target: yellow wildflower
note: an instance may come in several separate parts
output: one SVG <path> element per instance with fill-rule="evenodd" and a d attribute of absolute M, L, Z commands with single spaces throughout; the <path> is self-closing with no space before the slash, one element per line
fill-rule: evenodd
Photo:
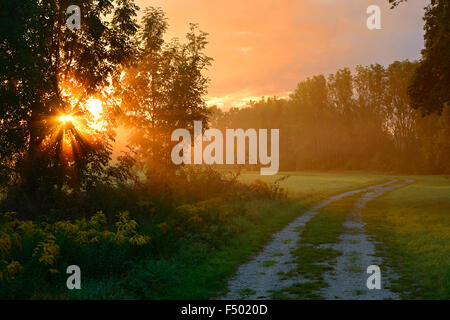
<path fill-rule="evenodd" d="M 17 212 L 6 212 L 1 214 L 3 217 L 9 219 L 7 220 L 11 220 L 13 217 L 17 216 Z"/>
<path fill-rule="evenodd" d="M 102 211 L 98 211 L 95 215 L 93 215 L 89 221 L 89 225 L 92 227 L 97 229 L 101 228 L 105 226 L 107 222 L 106 217 L 103 213 Z"/>
<path fill-rule="evenodd" d="M 28 237 L 32 237 L 35 233 L 35 226 L 32 221 L 21 221 L 20 223 L 19 221 L 18 229 L 22 231 L 22 233 Z"/>
<path fill-rule="evenodd" d="M 37 247 L 36 247 L 34 251 L 33 256 L 37 255 L 41 250 L 41 248 L 43 252 L 41 256 L 38 260 L 40 262 L 49 265 L 53 265 L 54 262 L 56 258 L 59 253 L 59 247 L 55 242 L 54 240 L 47 240 L 44 242 L 39 242 Z"/>
<path fill-rule="evenodd" d="M 129 239 L 130 244 L 137 245 L 137 246 L 141 246 L 145 245 L 150 241 L 150 237 L 149 236 L 145 236 L 136 234 L 134 236 Z"/>
<path fill-rule="evenodd" d="M 137 226 L 137 222 L 134 220 L 130 220 L 129 217 L 129 212 L 127 211 L 118 214 L 119 221 L 115 223 L 119 234 L 120 233 L 121 233 L 125 235 L 128 234 L 135 232 L 135 230 Z"/>
<path fill-rule="evenodd" d="M 9 236 L 9 235 L 4 232 L 1 232 L 0 235 L 0 251 L 4 257 L 5 256 L 9 253 L 9 252 L 11 248 L 11 240 Z"/>
<path fill-rule="evenodd" d="M 86 231 L 79 231 L 77 236 L 76 241 L 80 244 L 84 244 L 89 242 L 88 236 L 88 232 Z"/>
<path fill-rule="evenodd" d="M 14 275 L 24 270 L 23 269 L 22 265 L 17 261 L 12 261 L 7 267 L 7 272 L 10 279 L 14 279 Z"/>
<path fill-rule="evenodd" d="M 114 241 L 119 244 L 123 243 L 127 239 L 126 236 L 125 236 L 121 233 L 116 233 L 114 237 Z"/>
<path fill-rule="evenodd" d="M 74 235 L 79 229 L 80 228 L 76 225 L 69 222 L 63 221 L 59 221 L 54 224 L 55 233 L 56 232 L 60 232 L 69 236 L 72 235 Z"/>
<path fill-rule="evenodd" d="M 14 240 L 14 242 L 15 246 L 21 250 L 22 248 L 22 239 L 20 235 L 17 233 L 15 231 L 12 235 L 12 237 Z"/>

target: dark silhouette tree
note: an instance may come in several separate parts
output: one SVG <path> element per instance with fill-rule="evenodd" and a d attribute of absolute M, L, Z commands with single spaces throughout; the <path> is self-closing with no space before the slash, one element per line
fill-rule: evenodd
<path fill-rule="evenodd" d="M 426 7 L 424 19 L 425 23 L 425 33 L 424 37 L 425 41 L 425 47 L 422 51 L 422 58 L 415 74 L 411 81 L 408 91 L 412 107 L 421 110 L 423 114 L 428 114 L 434 112 L 441 113 L 445 105 L 448 105 L 450 100 L 450 2 L 447 0 L 431 0 L 431 3 Z M 389 0 L 393 8 L 404 0 Z"/>
<path fill-rule="evenodd" d="M 138 36 L 139 50 L 137 61 L 133 66 L 124 70 L 124 75 L 120 82 L 116 84 L 117 94 L 121 99 L 125 118 L 125 122 L 129 124 L 131 135 L 130 144 L 138 150 L 138 159 L 143 166 L 148 178 L 155 180 L 155 175 L 174 173 L 174 166 L 171 161 L 170 152 L 175 143 L 171 141 L 171 134 L 174 129 L 181 128 L 192 130 L 194 120 L 205 121 L 205 127 L 208 114 L 204 97 L 207 92 L 208 78 L 203 74 L 213 60 L 203 53 L 207 43 L 207 33 L 198 30 L 196 25 L 190 24 L 190 30 L 186 36 L 186 43 L 181 43 L 176 39 L 166 42 L 163 38 L 168 26 L 164 13 L 161 9 L 153 8 L 147 8 L 142 21 L 142 29 Z"/>
<path fill-rule="evenodd" d="M 32 200 L 37 200 L 56 186 L 60 188 L 67 183 L 86 188 L 107 174 L 111 151 L 112 130 L 87 136 L 81 128 L 89 120 L 90 114 L 81 106 L 91 97 L 102 93 L 120 73 L 120 66 L 130 63 L 135 53 L 133 38 L 138 29 L 135 19 L 137 7 L 132 0 L 55 0 L 51 1 L 31 0 L 1 0 L 0 5 L 0 173 L 3 185 L 19 185 L 23 195 Z M 81 29 L 71 31 L 66 24 L 67 16 L 66 10 L 71 5 L 78 5 L 81 9 Z M 71 136 L 74 142 L 69 159 L 60 153 L 66 136 Z M 109 102 L 105 104 L 105 121 L 112 124 L 113 103 Z M 68 114 L 72 117 L 58 122 L 59 116 Z M 70 175 L 66 169 L 71 166 Z"/>

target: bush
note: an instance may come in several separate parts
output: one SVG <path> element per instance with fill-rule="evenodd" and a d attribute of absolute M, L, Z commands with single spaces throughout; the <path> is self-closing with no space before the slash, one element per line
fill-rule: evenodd
<path fill-rule="evenodd" d="M 59 279 L 59 273 L 65 273 L 65 269 L 75 261 L 85 271 L 94 276 L 107 275 L 112 272 L 120 272 L 124 270 L 124 262 L 132 261 L 139 257 L 137 248 L 146 247 L 150 241 L 150 236 L 137 233 L 138 226 L 136 221 L 129 218 L 129 212 L 123 212 L 118 215 L 117 220 L 112 228 L 108 226 L 105 215 L 99 211 L 88 220 L 82 219 L 73 221 L 59 221 L 52 224 L 45 223 L 37 224 L 30 221 L 22 221 L 15 218 L 15 213 L 0 214 L 0 250 L 1 254 L 0 269 L 0 298 L 30 298 L 37 294 L 34 290 L 40 287 L 36 283 L 45 285 L 45 282 L 54 283 Z"/>
<path fill-rule="evenodd" d="M 280 179 L 271 185 L 260 181 L 250 185 L 239 183 L 236 174 L 228 175 L 199 167 L 181 169 L 178 176 L 167 182 L 172 190 L 171 194 L 151 194 L 148 185 L 129 187 L 103 187 L 83 196 L 88 202 L 68 201 L 66 210 L 57 215 L 37 215 L 34 220 L 20 218 L 18 214 L 9 212 L 0 215 L 0 298 L 14 299 L 79 297 L 88 298 L 103 296 L 106 291 L 113 296 L 124 297 L 124 289 L 132 296 L 149 296 L 145 290 L 151 287 L 161 290 L 156 282 L 159 277 L 168 278 L 166 265 L 194 263 L 193 256 L 205 257 L 213 251 L 224 247 L 235 235 L 247 231 L 259 217 L 255 207 L 260 199 L 267 201 L 285 199 L 286 193 L 279 185 Z M 67 278 L 66 270 L 69 265 L 78 265 L 86 276 L 83 281 L 83 293 L 70 292 L 66 289 L 65 282 Z M 139 279 L 152 275 L 144 282 L 129 280 L 131 273 Z M 107 210 L 89 213 L 103 205 Z M 100 200 L 94 200 L 100 195 Z"/>

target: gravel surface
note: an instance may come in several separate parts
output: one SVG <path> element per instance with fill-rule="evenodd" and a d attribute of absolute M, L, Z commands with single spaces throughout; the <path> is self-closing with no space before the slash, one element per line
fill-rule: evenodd
<path fill-rule="evenodd" d="M 325 245 L 322 247 L 328 247 L 342 252 L 342 255 L 337 258 L 337 263 L 332 271 L 325 274 L 324 279 L 329 285 L 321 294 L 325 299 L 364 300 L 373 300 L 400 299 L 399 293 L 392 292 L 388 289 L 390 280 L 398 278 L 396 274 L 386 266 L 384 266 L 382 258 L 375 256 L 376 252 L 376 243 L 371 236 L 366 233 L 365 224 L 361 216 L 362 210 L 368 202 L 378 197 L 387 192 L 404 186 L 414 181 L 406 180 L 403 182 L 376 188 L 373 190 L 363 194 L 361 198 L 355 202 L 353 210 L 348 214 L 347 219 L 344 225 L 346 232 L 340 235 L 340 242 L 333 245 Z M 367 274 L 367 268 L 373 264 L 381 268 L 381 289 L 368 289 L 366 283 L 371 274 Z"/>
<path fill-rule="evenodd" d="M 291 253 L 298 247 L 298 242 L 301 235 L 297 228 L 302 227 L 323 208 L 333 202 L 345 197 L 363 192 L 367 192 L 365 196 L 375 195 L 382 191 L 387 190 L 398 180 L 393 179 L 389 182 L 356 190 L 350 191 L 337 195 L 333 196 L 313 207 L 309 210 L 289 224 L 281 231 L 275 234 L 269 244 L 265 246 L 261 252 L 255 256 L 248 262 L 241 265 L 238 269 L 236 275 L 228 282 L 228 294 L 218 299 L 225 300 L 248 299 L 270 299 L 271 291 L 286 288 L 295 283 L 306 282 L 302 278 L 281 280 L 279 273 L 283 272 L 287 273 L 295 267 L 293 263 L 294 258 Z M 326 292 L 326 295 L 335 298 L 337 295 L 337 290 Z M 362 251 L 370 247 L 365 241 L 361 246 Z M 348 277 L 338 279 L 342 285 Z M 342 239 L 342 246 L 346 247 L 347 240 Z M 330 282 L 335 281 L 330 278 Z M 363 205 L 362 201 L 359 205 Z"/>

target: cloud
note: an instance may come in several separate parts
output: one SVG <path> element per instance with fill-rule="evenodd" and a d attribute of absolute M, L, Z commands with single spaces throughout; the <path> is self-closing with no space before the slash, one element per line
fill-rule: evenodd
<path fill-rule="evenodd" d="M 293 89 L 299 81 L 316 74 L 335 72 L 338 68 L 375 63 L 388 64 L 396 60 L 417 59 L 423 46 L 423 9 L 428 1 L 422 0 L 410 1 L 391 11 L 387 0 L 224 0 L 136 0 L 137 4 L 142 8 L 148 6 L 162 7 L 166 12 L 170 26 L 169 36 L 183 38 L 190 22 L 199 23 L 201 29 L 209 33 L 209 43 L 207 53 L 214 58 L 213 65 L 208 74 L 211 79 L 209 94 L 212 101 L 225 101 L 224 105 L 238 104 L 250 97 L 277 95 L 281 96 Z M 381 7 L 382 30 L 368 30 L 366 26 L 366 8 L 373 3 Z"/>

